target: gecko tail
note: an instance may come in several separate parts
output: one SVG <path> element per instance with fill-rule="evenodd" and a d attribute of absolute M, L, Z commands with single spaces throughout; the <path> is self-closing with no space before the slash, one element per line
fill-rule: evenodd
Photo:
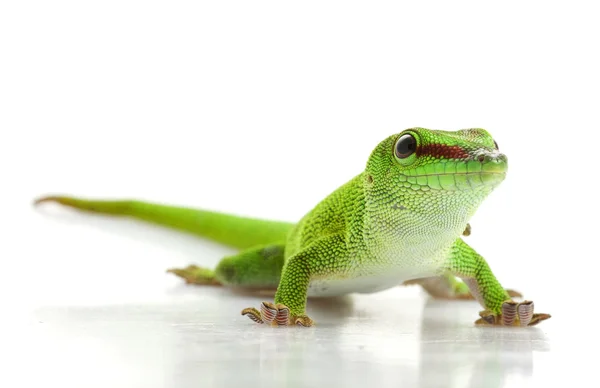
<path fill-rule="evenodd" d="M 285 241 L 294 224 L 286 222 L 251 218 L 211 211 L 132 200 L 94 200 L 64 196 L 43 196 L 34 201 L 35 206 L 47 203 L 57 203 L 72 208 L 88 212 L 114 216 L 128 217 L 196 235 L 239 249 L 245 249 L 259 245 Z"/>

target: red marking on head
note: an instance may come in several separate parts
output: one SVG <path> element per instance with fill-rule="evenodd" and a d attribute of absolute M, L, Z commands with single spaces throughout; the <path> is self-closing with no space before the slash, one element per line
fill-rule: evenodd
<path fill-rule="evenodd" d="M 429 155 L 435 158 L 458 159 L 464 159 L 469 158 L 469 154 L 463 150 L 460 146 L 452 146 L 441 144 L 429 144 L 422 146 L 418 147 L 417 152 L 417 156 Z"/>

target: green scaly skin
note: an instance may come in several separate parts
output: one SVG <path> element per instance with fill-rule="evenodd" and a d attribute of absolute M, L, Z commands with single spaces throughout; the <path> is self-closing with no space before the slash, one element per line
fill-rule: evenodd
<path fill-rule="evenodd" d="M 491 135 L 483 129 L 467 129 L 454 132 L 412 128 L 384 139 L 371 153 L 364 171 L 329 195 L 296 224 L 239 217 L 215 212 L 133 201 L 87 200 L 61 196 L 44 197 L 36 202 L 56 202 L 75 208 L 99 213 L 133 217 L 206 237 L 242 250 L 239 254 L 222 259 L 214 271 L 192 265 L 186 268 L 168 270 L 194 284 L 218 284 L 230 287 L 276 290 L 274 303 L 264 302 L 259 310 L 249 307 L 241 312 L 260 324 L 312 326 L 313 322 L 305 313 L 307 297 L 333 296 L 356 292 L 363 293 L 377 292 L 404 283 L 420 283 L 432 296 L 462 299 L 470 292 L 483 307 L 478 324 L 531 326 L 549 318 L 549 314 L 533 314 L 533 303 L 529 301 L 518 303 L 510 299 L 517 293 L 503 289 L 484 259 L 459 237 L 470 234 L 469 220 L 486 197 L 506 178 L 507 157 L 499 152 Z"/>

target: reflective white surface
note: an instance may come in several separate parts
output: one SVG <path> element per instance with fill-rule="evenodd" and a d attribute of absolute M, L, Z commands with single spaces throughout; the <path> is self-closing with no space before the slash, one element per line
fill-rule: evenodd
<path fill-rule="evenodd" d="M 400 288 L 373 295 L 311 301 L 309 312 L 319 325 L 312 328 L 275 328 L 255 324 L 239 314 L 241 308 L 258 304 L 265 297 L 235 294 L 223 289 L 179 285 L 173 288 L 164 302 L 143 304 L 48 307 L 37 309 L 32 320 L 20 328 L 19 353 L 25 363 L 17 371 L 24 386 L 45 385 L 68 387 L 225 387 L 254 386 L 269 387 L 326 386 L 479 387 L 540 386 L 555 382 L 585 380 L 591 376 L 576 373 L 585 358 L 577 355 L 552 324 L 552 320 L 535 328 L 482 328 L 471 325 L 479 308 L 475 303 L 434 301 L 426 297 L 416 288 Z"/>

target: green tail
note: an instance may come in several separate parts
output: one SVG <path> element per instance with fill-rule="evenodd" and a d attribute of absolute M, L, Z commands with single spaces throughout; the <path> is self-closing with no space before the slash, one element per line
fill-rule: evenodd
<path fill-rule="evenodd" d="M 229 246 L 241 249 L 278 242 L 285 241 L 288 233 L 295 224 L 284 222 L 249 218 L 215 212 L 196 209 L 156 204 L 133 200 L 120 200 L 116 201 L 100 200 L 90 200 L 61 196 L 48 196 L 36 200 L 35 204 L 46 202 L 55 202 L 70 207 L 90 212 L 118 216 L 126 216 L 204 237 Z"/>

